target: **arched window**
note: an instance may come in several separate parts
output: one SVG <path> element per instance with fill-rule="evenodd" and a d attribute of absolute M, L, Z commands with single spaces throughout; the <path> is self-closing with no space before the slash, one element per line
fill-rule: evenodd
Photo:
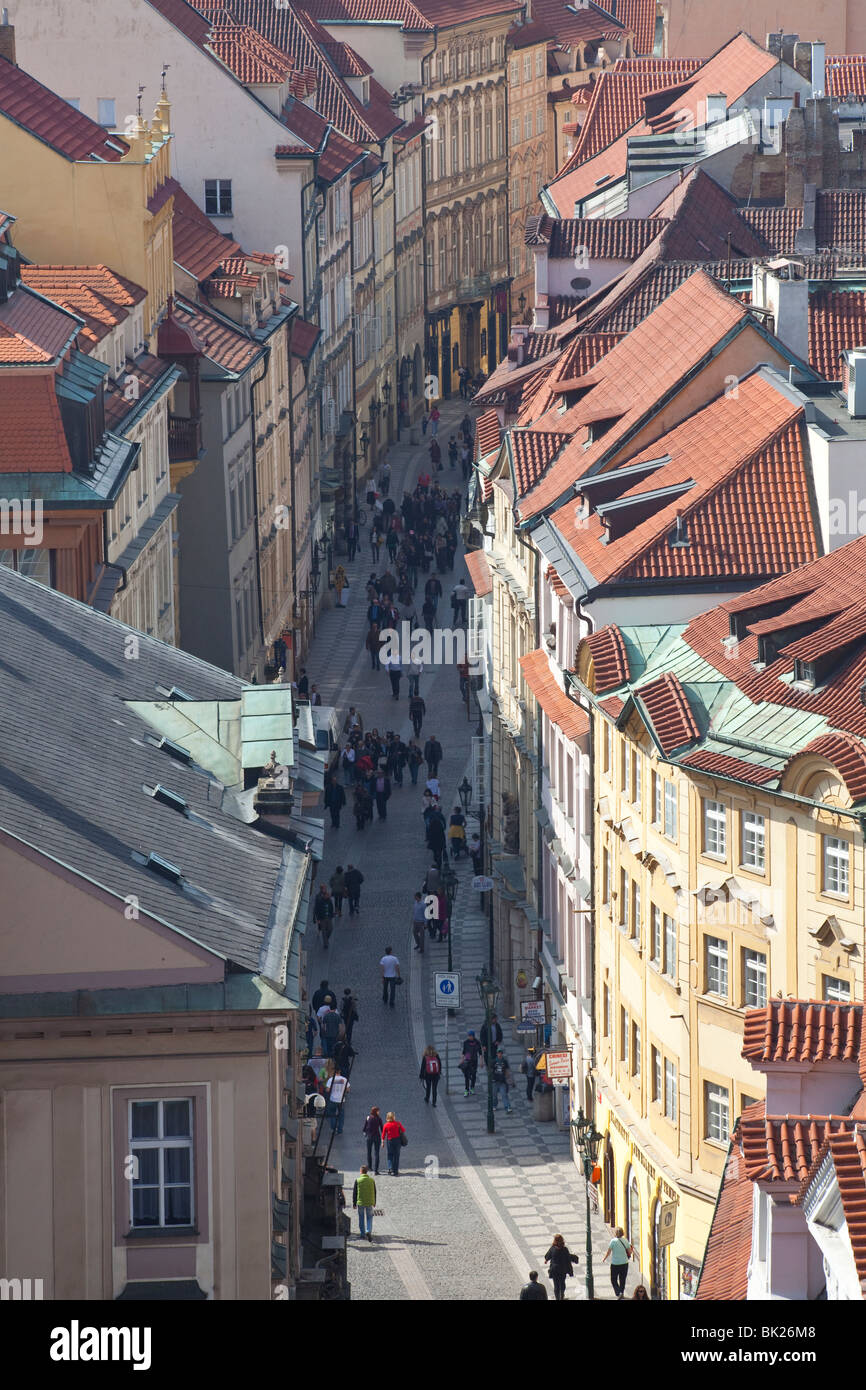
<path fill-rule="evenodd" d="M 652 1279 L 651 1298 L 657 1301 L 668 1301 L 668 1247 L 660 1244 L 660 1221 L 662 1202 L 658 1197 L 655 1203 L 653 1217 Z"/>
<path fill-rule="evenodd" d="M 638 1261 L 640 1260 L 641 1238 L 640 1194 L 637 1174 L 632 1166 L 628 1167 L 626 1185 L 626 1221 L 627 1235 L 634 1248 Z"/>

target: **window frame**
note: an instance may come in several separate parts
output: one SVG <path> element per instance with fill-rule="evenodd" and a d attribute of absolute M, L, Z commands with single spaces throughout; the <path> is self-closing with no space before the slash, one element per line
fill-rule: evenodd
<path fill-rule="evenodd" d="M 821 891 L 823 895 L 848 902 L 850 898 L 850 844 L 847 839 L 821 832 Z M 828 885 L 828 866 L 831 844 L 839 848 L 831 852 L 837 855 L 839 864 L 844 863 L 844 888 L 840 886 L 832 887 Z"/>
<path fill-rule="evenodd" d="M 675 1062 L 665 1055 L 664 1060 L 664 1103 L 663 1107 L 665 1118 L 673 1124 L 677 1124 L 678 1108 L 678 1070 Z"/>
<path fill-rule="evenodd" d="M 704 1139 L 709 1142 L 725 1146 L 729 1143 L 731 1126 L 731 1089 L 720 1083 L 704 1080 Z M 723 1118 L 721 1110 L 724 1109 L 724 1123 L 714 1127 L 722 1132 L 713 1132 L 712 1116 L 715 1116 L 720 1122 Z"/>
<path fill-rule="evenodd" d="M 673 980 L 677 980 L 677 959 L 678 937 L 676 920 L 669 914 L 662 912 L 663 962 L 661 972 Z"/>
<path fill-rule="evenodd" d="M 742 988 L 743 1008 L 761 1008 L 766 1006 L 769 990 L 769 965 L 767 953 L 759 951 L 755 948 L 743 946 L 741 952 Z M 763 975 L 763 998 L 760 988 L 756 989 L 754 1001 L 749 998 L 750 957 L 763 962 L 763 966 L 759 965 L 755 966 L 755 978 L 759 986 Z"/>
<path fill-rule="evenodd" d="M 129 1154 L 134 1156 L 136 1150 L 154 1150 L 159 1154 L 157 1183 L 144 1184 L 134 1177 L 129 1181 L 129 1231 L 170 1231 L 178 1228 L 188 1230 L 196 1225 L 195 1190 L 195 1134 L 194 1105 L 192 1097 L 154 1097 L 130 1099 L 127 1103 Z M 155 1224 L 135 1222 L 135 1191 L 150 1190 L 155 1187 L 158 1193 L 160 1220 Z M 132 1136 L 134 1106 L 157 1105 L 157 1137 L 145 1138 Z M 179 1222 L 166 1222 L 166 1192 L 176 1189 L 189 1189 L 189 1219 Z M 168 1182 L 165 1169 L 165 1153 L 170 1149 L 188 1153 L 189 1182 Z M 187 1106 L 188 1120 L 188 1136 L 164 1135 L 165 1108 L 166 1104 Z"/>
<path fill-rule="evenodd" d="M 725 861 L 727 857 L 727 806 L 723 803 L 709 797 L 702 797 L 702 852 L 704 856 L 716 860 Z M 710 830 L 713 826 L 722 847 L 710 848 Z"/>
<path fill-rule="evenodd" d="M 663 835 L 672 842 L 676 844 L 678 837 L 678 788 L 676 782 L 671 779 L 664 778 L 663 827 Z M 672 816 L 672 828 L 669 828 L 669 811 Z"/>
<path fill-rule="evenodd" d="M 740 867 L 747 871 L 764 876 L 766 875 L 767 846 L 766 837 L 766 818 L 762 813 L 749 809 L 745 809 L 740 812 Z M 747 835 L 757 833 L 749 828 L 749 823 L 760 821 L 761 862 L 759 866 L 746 858 Z"/>
<path fill-rule="evenodd" d="M 209 217 L 234 217 L 232 179 L 213 178 L 204 180 L 204 212 Z M 208 210 L 208 198 L 211 184 L 215 194 L 217 206 L 216 210 Z M 223 207 L 223 193 L 227 189 L 228 210 Z"/>
<path fill-rule="evenodd" d="M 655 903 L 651 903 L 651 916 L 650 961 L 661 973 L 664 961 L 664 953 L 663 917 L 662 910 Z"/>
<path fill-rule="evenodd" d="M 727 1003 L 729 998 L 730 978 L 730 951 L 728 939 L 704 934 L 704 993 L 720 999 Z"/>
<path fill-rule="evenodd" d="M 821 972 L 821 997 L 823 1002 L 851 1003 L 852 983 L 843 977 L 834 976 Z M 832 986 L 840 986 L 839 992 L 829 987 Z"/>

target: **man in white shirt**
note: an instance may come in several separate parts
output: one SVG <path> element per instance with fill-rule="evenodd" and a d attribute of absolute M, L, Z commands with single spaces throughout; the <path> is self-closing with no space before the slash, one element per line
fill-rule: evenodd
<path fill-rule="evenodd" d="M 396 984 L 400 976 L 400 964 L 398 959 L 394 954 L 391 946 L 387 945 L 383 956 L 380 961 L 383 983 L 383 1003 L 393 1008 L 395 1007 Z"/>

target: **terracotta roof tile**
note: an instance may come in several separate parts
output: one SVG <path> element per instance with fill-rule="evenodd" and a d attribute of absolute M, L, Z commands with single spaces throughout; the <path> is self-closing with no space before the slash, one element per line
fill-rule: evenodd
<path fill-rule="evenodd" d="M 591 260 L 608 259 L 632 261 L 666 228 L 667 221 L 660 218 L 630 219 L 577 219 L 571 218 L 552 222 L 549 254 L 551 258 L 573 260 L 581 251 Z"/>
<path fill-rule="evenodd" d="M 550 665 L 546 651 L 538 649 L 518 659 L 526 684 L 547 716 L 563 733 L 567 739 L 576 739 L 588 733 L 589 719 L 586 711 L 569 698 L 556 679 Z"/>
<path fill-rule="evenodd" d="M 0 304 L 0 357 L 8 364 L 19 362 L 45 362 L 53 360 L 65 352 L 77 334 L 79 325 L 68 310 L 43 298 L 25 285 L 14 290 L 5 303 Z"/>
<path fill-rule="evenodd" d="M 802 755 L 813 754 L 826 759 L 838 770 L 854 802 L 858 803 L 866 799 L 866 749 L 860 739 L 838 732 L 829 732 L 810 742 L 802 751 Z"/>
<path fill-rule="evenodd" d="M 54 371 L 48 370 L 43 373 L 21 376 L 0 372 L 0 418 L 4 422 L 0 433 L 0 474 L 12 472 L 71 472 L 72 466 L 56 393 Z"/>
<path fill-rule="evenodd" d="M 742 1146 L 742 1120 L 738 1120 L 731 1138 L 728 1160 L 725 1166 L 707 1243 L 696 1299 L 704 1301 L 743 1301 L 747 1298 L 749 1264 L 751 1255 L 753 1203 L 753 1187 L 746 1170 Z M 747 1107 L 743 1114 L 758 1121 L 763 1118 L 764 1102 Z"/>
<path fill-rule="evenodd" d="M 841 352 L 866 344 L 866 291 L 860 290 L 830 291 L 818 290 L 809 294 L 809 363 L 830 381 L 842 381 Z"/>
<path fill-rule="evenodd" d="M 364 158 L 364 151 L 355 143 L 347 139 L 336 130 L 331 128 L 327 135 L 327 142 L 319 157 L 317 165 L 317 175 L 327 182 L 332 182 L 340 178 Z"/>
<path fill-rule="evenodd" d="M 174 317 L 183 328 L 192 332 L 200 342 L 207 357 L 228 371 L 243 372 L 262 352 L 261 346 L 227 321 L 208 310 L 179 298 L 174 302 Z"/>
<path fill-rule="evenodd" d="M 624 707 L 624 701 L 618 696 L 613 695 L 602 700 L 598 701 L 598 707 L 612 718 L 617 719 Z"/>
<path fill-rule="evenodd" d="M 86 161 L 117 162 L 129 151 L 129 145 L 121 136 L 110 133 L 19 67 L 0 56 L 0 114 L 4 115 L 70 161 Z"/>
<path fill-rule="evenodd" d="M 827 57 L 825 61 L 825 90 L 828 96 L 844 101 L 848 95 L 863 98 L 866 94 L 866 54 L 844 54 Z"/>
<path fill-rule="evenodd" d="M 282 84 L 288 80 L 294 69 L 292 59 L 248 25 L 229 23 L 215 23 L 212 29 L 208 46 L 244 85 Z"/>
<path fill-rule="evenodd" d="M 520 26 L 514 25 L 508 34 L 509 47 L 517 50 L 528 45 L 541 43 L 547 38 L 555 40 L 562 47 L 608 39 L 621 39 L 627 30 L 620 20 L 613 20 L 606 10 L 597 6 L 590 0 L 581 6 L 567 7 L 563 0 L 533 0 L 531 23 Z M 430 13 L 429 0 L 419 0 L 426 12 Z"/>
<path fill-rule="evenodd" d="M 549 564 L 546 573 L 547 580 L 554 592 L 561 598 L 567 599 L 571 597 L 570 592 L 565 584 L 552 564 Z"/>
<path fill-rule="evenodd" d="M 656 0 L 616 0 L 615 8 L 616 18 L 634 35 L 634 51 L 639 55 L 651 55 L 655 44 L 656 12 Z"/>
<path fill-rule="evenodd" d="M 665 673 L 655 680 L 637 688 L 634 693 L 643 703 L 662 751 L 666 756 L 699 738 L 699 731 L 685 691 L 676 675 L 671 673 Z"/>
<path fill-rule="evenodd" d="M 772 781 L 779 776 L 776 770 L 751 763 L 738 758 L 705 750 L 698 750 L 679 760 L 682 764 L 713 775 L 732 778 L 738 781 L 759 785 Z"/>
<path fill-rule="evenodd" d="M 855 1122 L 850 1116 L 832 1115 L 789 1115 L 782 1117 L 773 1116 L 743 1118 L 741 1122 L 742 1142 L 746 1171 L 750 1179 L 771 1182 L 802 1183 L 807 1176 L 822 1146 L 835 1132 L 852 1130 Z"/>
<path fill-rule="evenodd" d="M 864 255 L 866 251 L 866 189 L 822 189 L 817 193 L 815 231 L 817 247 L 838 248 L 851 254 Z"/>
<path fill-rule="evenodd" d="M 560 450 L 569 440 L 570 436 L 561 432 L 514 428 L 510 431 L 509 439 L 517 486 L 517 496 L 522 496 L 537 483 Z"/>
<path fill-rule="evenodd" d="M 408 31 L 429 31 L 435 26 L 424 15 L 419 7 L 411 0 L 304 0 L 304 8 L 322 24 L 345 22 L 390 23 L 399 22 Z"/>
<path fill-rule="evenodd" d="M 501 439 L 501 430 L 498 415 L 495 409 L 490 409 L 481 414 L 477 419 L 476 430 L 479 458 L 483 458 L 500 447 Z"/>
<path fill-rule="evenodd" d="M 483 550 L 467 551 L 464 558 L 475 593 L 479 597 L 483 597 L 492 592 L 493 586 L 493 581 L 488 560 Z"/>
<path fill-rule="evenodd" d="M 127 372 L 138 379 L 139 399 L 132 401 L 125 398 L 123 378 L 117 384 L 106 378 L 104 395 L 106 428 L 113 432 L 122 433 L 124 420 L 130 413 L 138 408 L 139 402 L 156 383 L 171 370 L 170 364 L 163 359 L 150 354 L 144 354 L 134 359 L 126 359 Z"/>
<path fill-rule="evenodd" d="M 599 694 L 622 685 L 629 680 L 629 671 L 628 660 L 622 635 L 617 625 L 609 624 L 583 639 L 593 659 L 594 685 L 594 693 Z M 620 700 L 619 704 L 620 710 L 624 703 Z"/>
<path fill-rule="evenodd" d="M 321 335 L 321 330 L 318 326 L 296 316 L 292 321 L 291 342 L 291 354 L 301 360 L 308 360 L 315 346 Z"/>
<path fill-rule="evenodd" d="M 91 266 L 21 265 L 22 280 L 31 288 L 84 319 L 85 327 L 79 337 L 79 344 L 85 351 L 97 344 L 116 326 L 128 317 L 129 309 L 146 297 L 146 291 L 112 272 L 105 265 Z"/>
<path fill-rule="evenodd" d="M 835 1061 L 858 1062 L 863 1032 L 863 1006 L 859 1004 L 840 1004 L 788 999 L 771 1001 L 764 1008 L 747 1010 L 744 1022 L 744 1043 L 741 1054 L 754 1065 L 764 1063 L 814 1063 Z"/>
<path fill-rule="evenodd" d="M 863 1297 L 866 1298 L 866 1136 L 861 1128 L 851 1132 L 839 1132 L 830 1136 L 829 1143 L 853 1255 Z"/>
<path fill-rule="evenodd" d="M 744 220 L 765 239 L 775 252 L 782 254 L 790 254 L 794 252 L 796 234 L 802 225 L 803 215 L 803 208 L 779 206 L 749 206 L 742 209 L 741 214 Z"/>
<path fill-rule="evenodd" d="M 340 75 L 346 77 L 360 77 L 372 74 L 374 69 L 363 57 L 350 48 L 348 44 L 339 40 L 331 38 L 322 41 L 322 45 Z"/>
<path fill-rule="evenodd" d="M 203 281 L 228 257 L 237 255 L 242 249 L 236 241 L 221 234 L 207 216 L 174 178 L 168 181 L 174 198 L 172 233 L 174 261 L 198 281 Z"/>
<path fill-rule="evenodd" d="M 589 107 L 569 163 L 572 168 L 597 154 L 642 119 L 644 113 L 643 96 L 669 85 L 674 86 L 695 72 L 700 65 L 700 59 L 674 59 L 650 60 L 653 65 L 637 67 L 630 61 L 619 59 L 612 69 L 602 72 L 592 86 L 579 89 L 590 94 Z"/>
<path fill-rule="evenodd" d="M 534 398 L 531 416 L 535 420 L 557 402 L 562 390 L 561 382 L 575 380 L 589 373 L 604 356 L 621 340 L 622 334 L 594 333 L 581 333 L 563 351 L 559 359 L 545 376 L 543 382 Z M 520 424 L 532 423 L 521 410 Z"/>
<path fill-rule="evenodd" d="M 772 246 L 742 217 L 734 197 L 699 166 L 690 170 L 652 213 L 656 219 L 665 219 L 669 225 L 663 229 L 658 251 L 659 259 L 667 261 L 713 261 L 726 259 L 729 239 L 732 258 L 765 256 Z"/>

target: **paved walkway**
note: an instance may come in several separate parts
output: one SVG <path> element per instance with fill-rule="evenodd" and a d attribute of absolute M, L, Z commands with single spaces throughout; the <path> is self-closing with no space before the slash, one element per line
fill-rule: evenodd
<path fill-rule="evenodd" d="M 403 788 L 394 788 L 386 823 L 375 821 L 359 834 L 347 806 L 338 831 L 327 827 L 322 875 L 327 880 L 338 864 L 355 863 L 365 875 L 360 917 L 339 919 L 327 953 L 309 933 L 308 977 L 312 991 L 325 976 L 339 996 L 350 985 L 359 999 L 360 1018 L 352 1040 L 357 1050 L 343 1133 L 334 1139 L 330 1162 L 345 1172 L 347 1204 L 351 1212 L 351 1186 L 366 1152 L 360 1127 L 371 1104 L 394 1111 L 407 1128 L 410 1144 L 402 1153 L 400 1178 L 389 1178 L 384 1162 L 377 1186 L 382 1216 L 374 1219 L 374 1243 L 359 1240 L 354 1217 L 348 1265 L 354 1300 L 515 1299 L 530 1267 L 544 1271 L 543 1258 L 553 1233 L 560 1230 L 579 1261 L 567 1298 L 584 1298 L 585 1198 L 583 1181 L 569 1155 L 569 1139 L 552 1124 L 534 1123 L 517 1069 L 522 1050 L 505 1035 L 517 1082 L 511 1116 L 497 1110 L 495 1135 L 486 1134 L 486 1091 L 482 1073 L 475 1096 L 465 1099 L 458 1063 L 465 1030 L 483 1022 L 474 980 L 486 956 L 487 920 L 469 886 L 472 865 L 461 861 L 453 931 L 454 968 L 463 971 L 464 998 L 456 1019 L 433 1007 L 432 972 L 448 968 L 446 945 L 427 945 L 423 958 L 413 952 L 410 911 L 413 892 L 420 888 L 430 857 L 424 842 L 420 788 L 412 788 L 407 771 Z M 319 686 L 324 703 L 358 707 L 367 727 L 411 733 L 405 696 L 394 702 L 385 671 L 373 672 L 363 642 L 366 635 L 364 584 L 373 566 L 365 534 L 362 549 L 350 567 L 349 604 L 323 612 L 307 662 L 308 677 Z M 441 666 L 423 676 L 420 687 L 429 712 L 421 737 L 437 734 L 446 754 L 440 769 L 444 808 L 457 802 L 456 788 L 467 768 L 474 725 L 468 724 L 455 669 Z M 435 1110 L 425 1105 L 419 1075 L 422 1047 L 430 1040 L 449 1063 Z M 429 436 L 418 448 L 392 447 L 392 494 L 399 504 L 404 476 L 410 488 L 428 457 Z M 405 979 L 393 1011 L 382 1004 L 379 961 L 386 945 L 394 946 Z M 599 1264 L 609 1235 L 598 1216 L 593 1223 L 596 1296 L 612 1297 L 607 1268 Z M 447 440 L 467 408 L 459 399 L 441 406 L 440 438 L 447 463 Z M 453 575 L 443 575 L 445 613 L 449 586 L 465 571 L 459 554 Z M 446 487 L 463 481 L 459 472 L 446 470 L 440 477 Z M 331 1136 L 326 1122 L 321 1145 Z M 630 1273 L 627 1295 L 637 1277 Z"/>

